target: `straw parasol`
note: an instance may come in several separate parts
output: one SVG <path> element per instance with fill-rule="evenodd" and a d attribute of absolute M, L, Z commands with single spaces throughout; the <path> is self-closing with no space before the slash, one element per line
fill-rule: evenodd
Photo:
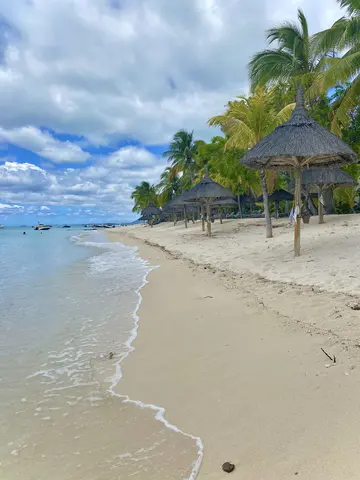
<path fill-rule="evenodd" d="M 141 213 L 142 217 L 147 218 L 150 226 L 153 227 L 153 225 L 152 218 L 157 215 L 160 215 L 162 212 L 162 210 L 157 207 L 152 203 L 150 203 L 146 208 L 141 211 Z"/>
<path fill-rule="evenodd" d="M 211 230 L 210 207 L 214 202 L 219 200 L 233 198 L 232 192 L 211 179 L 208 174 L 206 170 L 206 174 L 202 180 L 192 188 L 188 191 L 183 194 L 183 198 L 188 202 L 199 202 L 202 207 L 202 218 L 204 217 L 203 212 L 204 205 L 206 206 L 207 216 L 207 235 L 211 238 Z M 204 221 L 203 223 L 203 231 L 204 229 Z"/>
<path fill-rule="evenodd" d="M 285 190 L 281 189 L 275 191 L 268 197 L 269 201 L 273 201 L 275 204 L 276 218 L 278 218 L 279 214 L 280 204 L 279 206 L 280 201 L 292 201 L 294 198 L 293 194 L 292 194 Z M 260 196 L 258 200 L 259 202 L 263 202 L 263 196 Z"/>
<path fill-rule="evenodd" d="M 358 161 L 356 155 L 350 147 L 338 137 L 331 133 L 308 116 L 305 109 L 303 89 L 299 85 L 296 96 L 296 106 L 289 121 L 279 126 L 270 134 L 263 139 L 244 155 L 241 161 L 245 166 L 256 169 L 276 169 L 281 170 L 292 169 L 295 177 L 295 206 L 294 213 L 295 217 L 294 240 L 295 257 L 300 255 L 301 188 L 301 175 L 302 169 L 312 166 L 323 167 L 338 167 Z"/>
<path fill-rule="evenodd" d="M 191 203 L 184 200 L 183 195 L 184 191 L 181 195 L 179 195 L 166 203 L 163 207 L 164 210 L 172 213 L 174 217 L 174 226 L 176 223 L 176 214 L 179 212 L 183 213 L 184 217 L 185 228 L 188 228 L 187 214 L 189 211 L 188 209 L 192 210 L 192 213 L 194 213 L 194 207 L 198 204 L 191 204 Z"/>
<path fill-rule="evenodd" d="M 228 199 L 224 199 L 215 201 L 215 202 L 211 205 L 215 207 L 226 207 L 235 205 L 238 206 L 238 204 L 235 198 L 230 198 Z M 220 213 L 220 222 L 222 225 L 223 221 L 223 212 L 222 208 L 221 208 Z"/>
<path fill-rule="evenodd" d="M 310 168 L 303 171 L 301 182 L 303 186 L 315 186 L 318 194 L 318 206 L 319 222 L 320 224 L 324 223 L 324 215 L 323 200 L 322 196 L 325 190 L 328 188 L 352 186 L 356 186 L 357 182 L 352 176 L 338 168 Z"/>

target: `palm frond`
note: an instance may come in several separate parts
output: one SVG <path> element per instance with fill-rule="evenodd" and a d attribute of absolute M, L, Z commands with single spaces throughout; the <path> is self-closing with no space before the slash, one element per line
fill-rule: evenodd
<path fill-rule="evenodd" d="M 296 60 L 292 54 L 279 50 L 268 49 L 261 52 L 256 53 L 251 59 L 249 63 L 249 70 L 251 83 L 253 86 L 258 85 L 264 85 L 274 80 L 280 79 L 286 81 L 290 79 L 294 71 L 294 67 Z"/>

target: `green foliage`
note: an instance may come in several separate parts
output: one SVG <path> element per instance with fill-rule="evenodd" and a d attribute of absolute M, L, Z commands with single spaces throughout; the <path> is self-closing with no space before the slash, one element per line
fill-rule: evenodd
<path fill-rule="evenodd" d="M 179 176 L 176 171 L 172 167 L 167 167 L 161 175 L 160 183 L 158 184 L 156 188 L 159 193 L 158 195 L 159 199 L 159 206 L 161 206 L 175 197 L 181 193 L 181 184 Z"/>
<path fill-rule="evenodd" d="M 257 53 L 252 57 L 249 63 L 249 69 L 252 86 L 269 84 L 280 81 L 288 83 L 294 86 L 300 81 L 306 88 L 310 85 L 317 74 L 324 68 L 319 55 L 315 54 L 309 33 L 307 20 L 303 12 L 299 8 L 298 13 L 298 23 L 290 22 L 286 22 L 275 27 L 267 31 L 267 39 L 270 45 L 275 43 L 277 47 L 267 49 Z"/>
<path fill-rule="evenodd" d="M 338 0 L 341 7 L 345 8 L 346 15 L 339 19 L 329 28 L 314 35 L 312 41 L 315 53 L 325 58 L 323 72 L 316 79 L 313 89 L 314 92 L 327 92 L 329 88 L 348 82 L 348 85 L 339 101 L 336 105 L 335 113 L 333 117 L 331 127 L 334 132 L 340 135 L 343 127 L 348 125 L 351 119 L 349 113 L 359 104 L 360 90 L 360 4 L 358 0 Z"/>
<path fill-rule="evenodd" d="M 176 173 L 182 172 L 183 176 L 182 183 L 185 185 L 189 183 L 193 183 L 196 168 L 195 157 L 197 151 L 197 147 L 194 139 L 193 132 L 188 132 L 184 130 L 180 130 L 174 135 L 168 151 L 164 152 L 163 156 L 172 162 L 172 167 Z"/>
<path fill-rule="evenodd" d="M 156 188 L 154 185 L 151 185 L 147 182 L 143 181 L 140 185 L 136 186 L 133 192 L 132 191 L 131 197 L 134 201 L 133 212 L 139 212 L 145 208 L 151 203 L 158 204 L 158 198 Z"/>

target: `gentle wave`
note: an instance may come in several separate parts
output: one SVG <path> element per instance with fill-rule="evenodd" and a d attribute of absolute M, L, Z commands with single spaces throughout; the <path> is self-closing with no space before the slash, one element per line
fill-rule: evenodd
<path fill-rule="evenodd" d="M 115 364 L 116 368 L 114 375 L 108 380 L 111 384 L 109 390 L 111 394 L 121 399 L 126 403 L 130 403 L 140 407 L 149 409 L 156 412 L 155 419 L 160 422 L 167 428 L 177 433 L 179 433 L 195 441 L 198 449 L 198 457 L 193 463 L 191 473 L 187 480 L 195 480 L 198 475 L 204 454 L 204 450 L 203 443 L 200 437 L 194 436 L 183 431 L 175 425 L 170 423 L 165 417 L 166 410 L 162 407 L 150 404 L 146 404 L 139 400 L 132 400 L 129 396 L 116 393 L 115 389 L 119 383 L 123 375 L 122 373 L 121 364 L 128 355 L 136 349 L 132 345 L 138 334 L 139 320 L 138 311 L 142 302 L 141 289 L 148 283 L 147 276 L 157 266 L 149 266 L 149 263 L 137 256 L 138 249 L 135 247 L 127 247 L 119 242 L 107 243 L 99 243 L 88 241 L 82 236 L 74 238 L 73 236 L 73 241 L 81 243 L 90 246 L 118 251 L 119 247 L 127 250 L 127 256 L 130 252 L 132 258 L 140 261 L 143 266 L 148 267 L 143 277 L 142 284 L 135 290 L 139 300 L 133 313 L 134 325 L 129 337 L 125 344 L 126 350 Z M 93 257 L 91 260 L 93 268 L 99 272 L 107 272 L 112 270 L 111 264 L 108 263 L 111 258 L 111 252 L 98 257 Z"/>

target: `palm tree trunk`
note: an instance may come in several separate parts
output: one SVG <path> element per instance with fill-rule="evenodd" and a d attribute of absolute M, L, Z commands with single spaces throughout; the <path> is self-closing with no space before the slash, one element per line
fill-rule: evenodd
<path fill-rule="evenodd" d="M 239 215 L 241 219 L 242 217 L 241 202 L 240 195 L 237 196 L 238 205 Z"/>
<path fill-rule="evenodd" d="M 268 193 L 267 189 L 265 171 L 261 169 L 260 174 L 260 180 L 262 189 L 263 197 L 264 209 L 266 225 L 266 238 L 273 238 L 272 229 L 271 217 L 270 215 L 269 206 Z"/>
<path fill-rule="evenodd" d="M 188 228 L 187 218 L 187 214 L 186 205 L 184 205 L 184 218 L 185 228 Z"/>

